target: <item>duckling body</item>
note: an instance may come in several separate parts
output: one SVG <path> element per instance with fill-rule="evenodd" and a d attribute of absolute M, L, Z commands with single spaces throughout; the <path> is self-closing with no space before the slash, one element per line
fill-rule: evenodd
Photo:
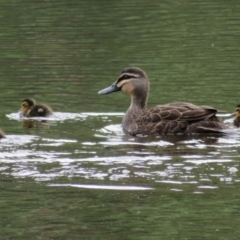
<path fill-rule="evenodd" d="M 0 139 L 3 138 L 5 138 L 5 136 L 4 132 L 0 129 Z"/>
<path fill-rule="evenodd" d="M 99 94 L 106 94 L 118 91 L 124 91 L 131 95 L 131 104 L 126 113 L 122 121 L 122 126 L 124 130 L 132 135 L 142 134 L 146 135 L 151 134 L 180 134 L 203 133 L 221 133 L 223 129 L 227 128 L 223 121 L 216 116 L 218 110 L 209 106 L 198 106 L 190 103 L 180 102 L 173 103 L 162 105 L 158 105 L 149 109 L 146 109 L 149 91 L 149 83 L 148 78 L 145 72 L 139 68 L 131 67 L 123 70 L 116 81 L 109 87 L 100 91 Z"/>
<path fill-rule="evenodd" d="M 34 100 L 30 99 L 25 99 L 22 101 L 21 108 L 21 116 L 26 117 L 47 117 L 53 113 L 52 109 L 47 105 L 45 104 L 36 104 Z"/>
<path fill-rule="evenodd" d="M 234 118 L 233 122 L 234 126 L 235 126 L 239 128 L 240 126 L 240 106 L 239 104 L 236 108 L 234 114 L 233 112 Z"/>

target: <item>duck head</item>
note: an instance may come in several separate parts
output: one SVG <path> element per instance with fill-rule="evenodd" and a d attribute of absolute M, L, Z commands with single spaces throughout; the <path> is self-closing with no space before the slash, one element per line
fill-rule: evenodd
<path fill-rule="evenodd" d="M 99 95 L 108 94 L 114 92 L 121 91 L 125 92 L 131 95 L 132 99 L 132 104 L 135 105 L 140 105 L 140 107 L 145 107 L 146 104 L 149 91 L 149 83 L 148 78 L 146 74 L 142 69 L 135 67 L 128 67 L 123 70 L 120 74 L 115 82 L 110 86 L 98 92 Z"/>
<path fill-rule="evenodd" d="M 232 115 L 234 118 L 234 122 L 233 120 L 234 126 L 239 127 L 240 127 L 240 105 L 237 105 L 237 106 L 233 114 Z"/>
<path fill-rule="evenodd" d="M 21 104 L 20 115 L 24 117 L 27 116 L 27 115 L 32 108 L 35 104 L 35 101 L 32 99 L 24 99 Z"/>
<path fill-rule="evenodd" d="M 232 114 L 233 117 L 238 118 L 239 118 L 240 121 L 240 105 L 237 105 L 236 109 L 235 110 Z"/>

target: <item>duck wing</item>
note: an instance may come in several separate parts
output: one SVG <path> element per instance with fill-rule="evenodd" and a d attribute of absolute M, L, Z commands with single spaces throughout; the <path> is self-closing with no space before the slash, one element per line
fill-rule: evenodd
<path fill-rule="evenodd" d="M 166 134 L 170 133 L 177 134 L 181 133 L 185 134 L 196 133 L 222 133 L 222 130 L 228 128 L 221 119 L 216 116 L 218 110 L 209 106 L 197 106 L 190 103 L 178 102 L 180 103 L 174 103 L 163 105 L 158 105 L 145 111 L 137 118 L 135 123 L 137 127 L 135 132 L 133 134 L 137 133 L 152 134 L 156 133 L 161 134 Z"/>
<path fill-rule="evenodd" d="M 185 122 L 190 123 L 204 120 L 209 119 L 214 116 L 218 111 L 217 109 L 207 106 L 197 106 L 190 103 L 171 103 L 173 104 L 159 105 L 158 105 L 145 111 L 143 115 L 139 117 L 138 122 L 153 123 L 157 123 L 162 121 L 166 122 L 167 121 L 172 121 Z"/>

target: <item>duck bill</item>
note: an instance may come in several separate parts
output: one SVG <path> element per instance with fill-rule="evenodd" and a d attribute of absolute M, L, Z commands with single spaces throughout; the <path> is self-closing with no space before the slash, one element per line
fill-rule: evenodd
<path fill-rule="evenodd" d="M 114 92 L 119 91 L 122 89 L 117 86 L 117 81 L 115 82 L 110 86 L 98 92 L 99 95 L 108 94 Z"/>

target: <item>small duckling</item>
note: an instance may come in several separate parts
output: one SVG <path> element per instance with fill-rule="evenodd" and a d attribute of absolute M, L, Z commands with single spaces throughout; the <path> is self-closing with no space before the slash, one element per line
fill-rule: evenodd
<path fill-rule="evenodd" d="M 5 138 L 6 137 L 3 131 L 0 129 L 0 139 L 3 138 Z"/>
<path fill-rule="evenodd" d="M 238 105 L 237 106 L 234 113 L 233 114 L 234 118 L 233 123 L 234 126 L 239 127 L 240 127 L 240 104 Z"/>
<path fill-rule="evenodd" d="M 25 99 L 22 101 L 20 113 L 21 117 L 47 117 L 52 114 L 53 114 L 53 112 L 51 108 L 45 104 L 36 104 L 36 102 L 32 99 Z"/>

